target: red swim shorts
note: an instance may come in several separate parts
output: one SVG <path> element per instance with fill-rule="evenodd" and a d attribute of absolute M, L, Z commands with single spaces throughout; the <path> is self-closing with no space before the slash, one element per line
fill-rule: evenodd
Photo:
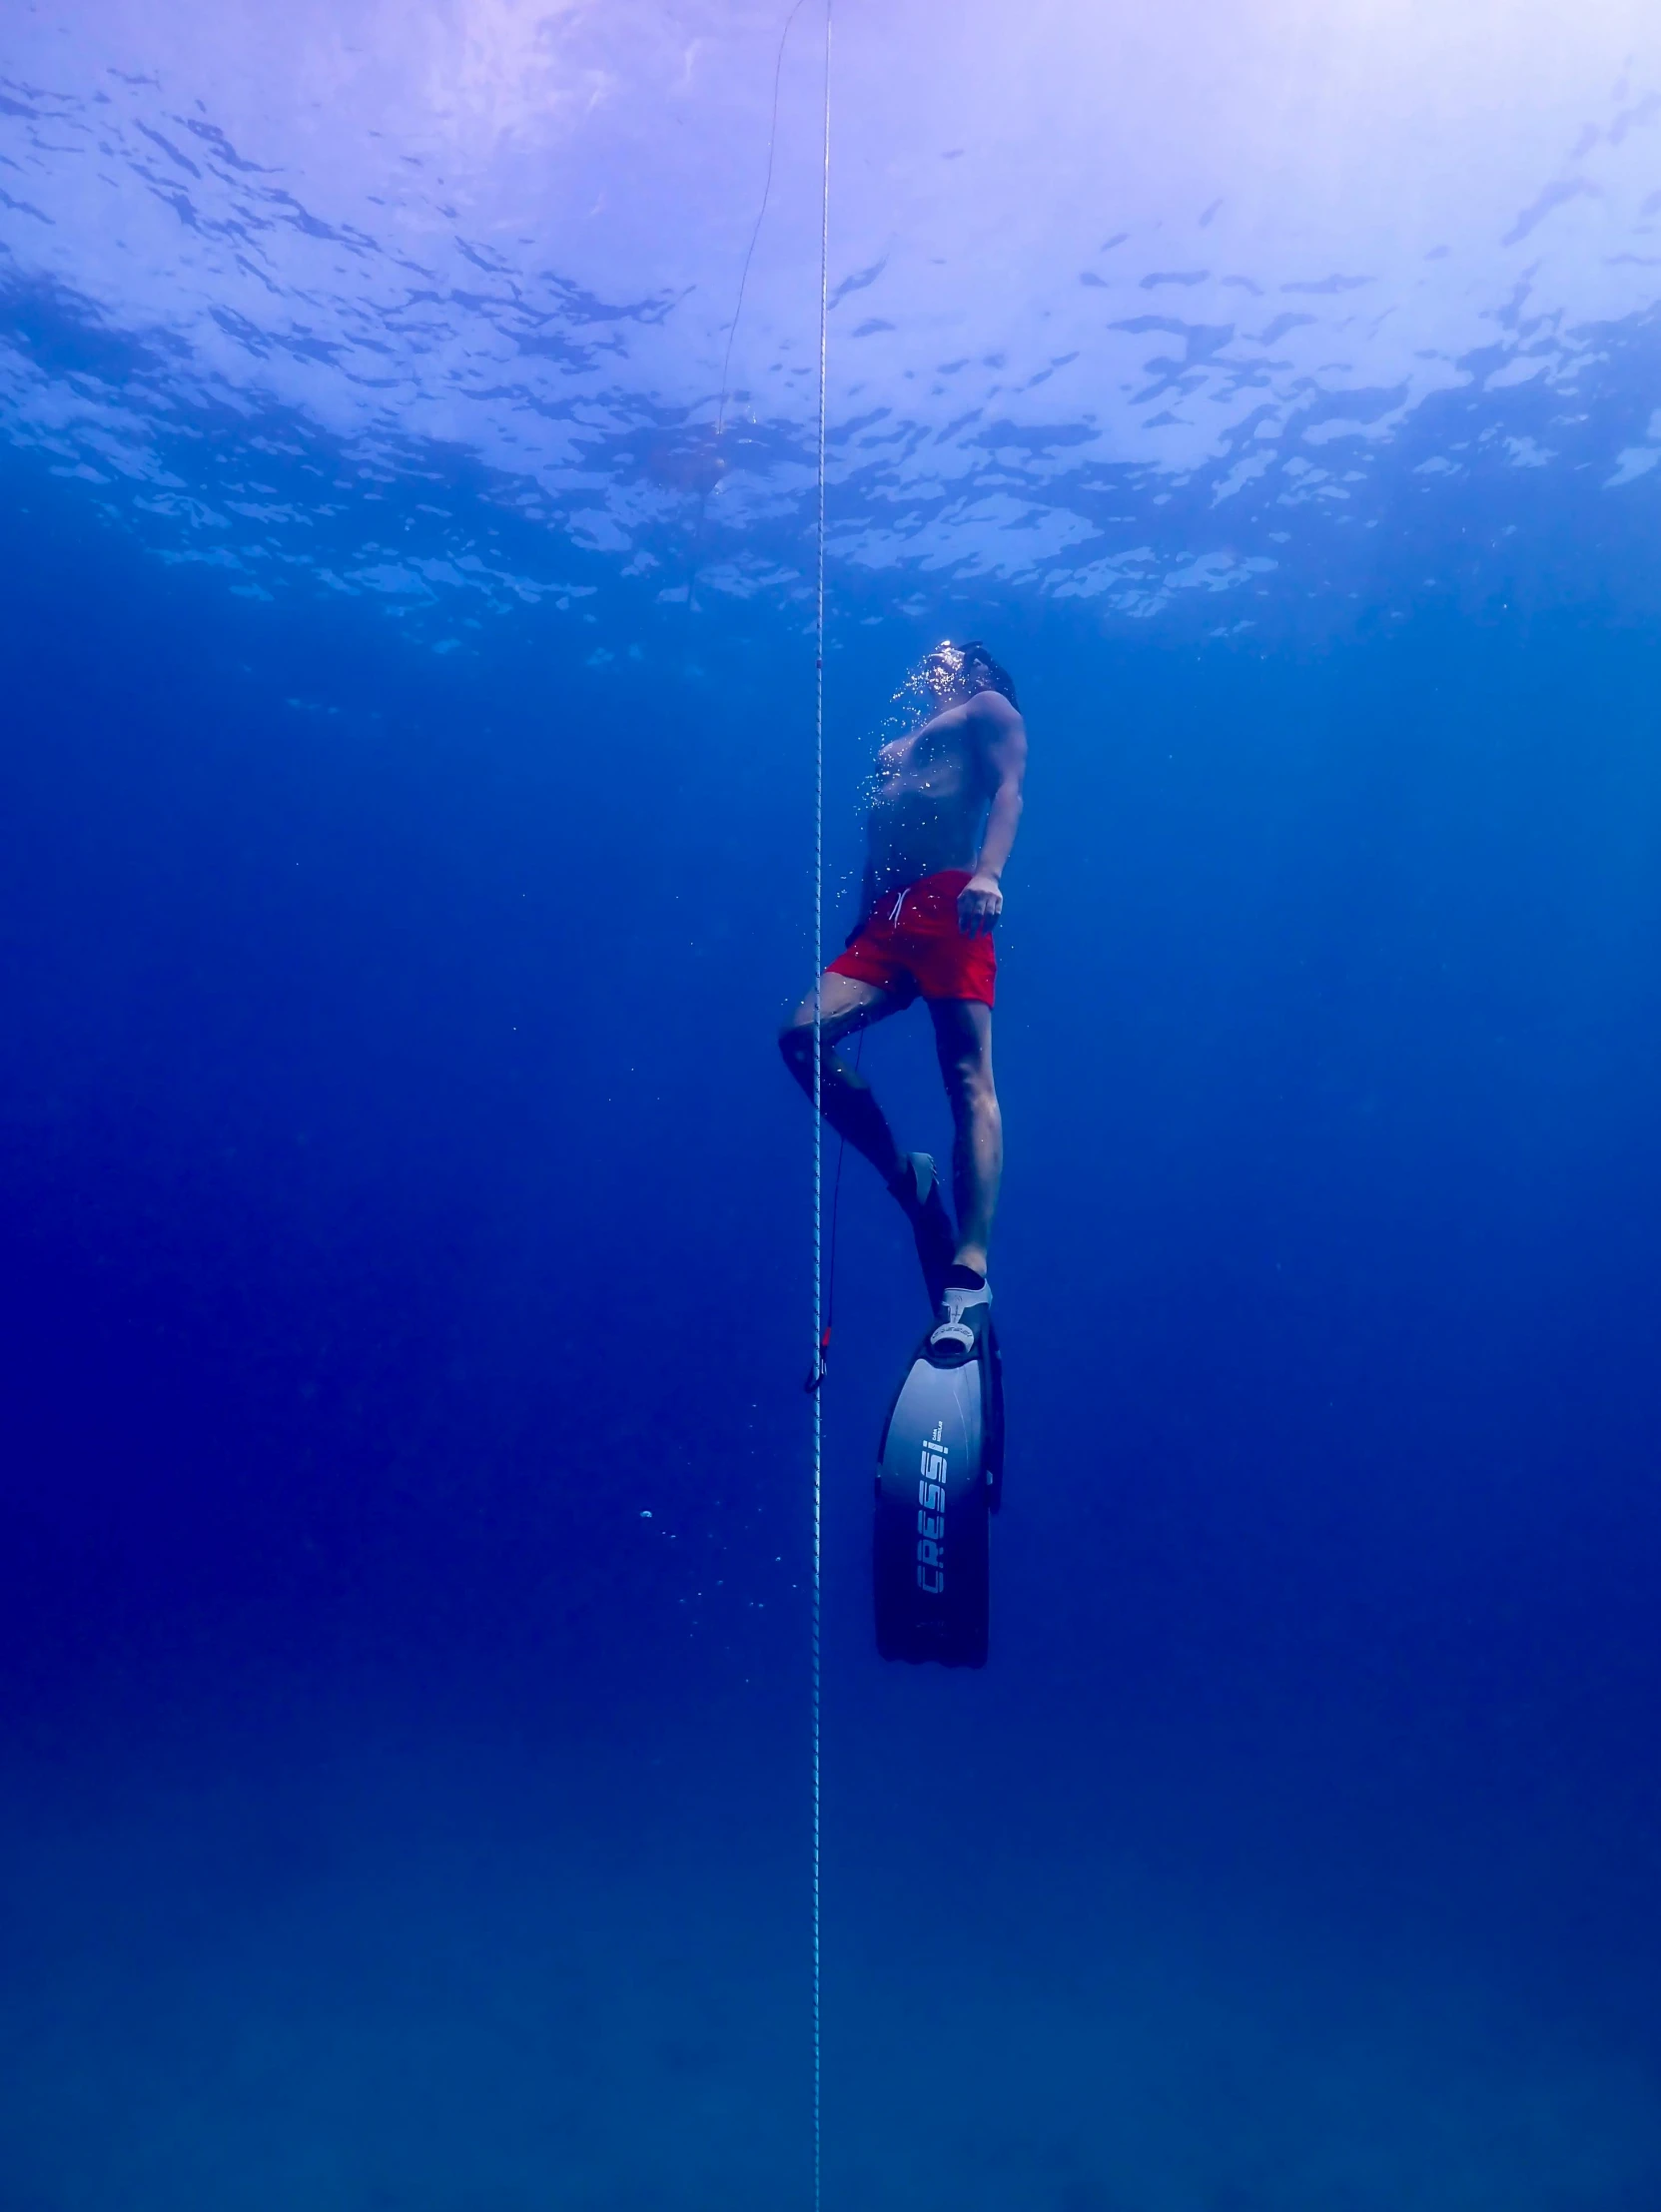
<path fill-rule="evenodd" d="M 950 870 L 932 874 L 896 892 L 885 892 L 840 957 L 830 964 L 830 972 L 874 985 L 909 1002 L 920 993 L 925 1000 L 970 1000 L 992 1007 L 995 998 L 996 956 L 991 935 L 967 936 L 959 925 L 957 897 L 971 879 L 968 871 Z"/>

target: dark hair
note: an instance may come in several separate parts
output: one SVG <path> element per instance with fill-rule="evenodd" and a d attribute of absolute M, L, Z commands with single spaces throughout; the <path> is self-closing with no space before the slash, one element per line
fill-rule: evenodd
<path fill-rule="evenodd" d="M 991 654 L 983 642 L 977 639 L 964 640 L 958 648 L 963 657 L 963 674 L 972 691 L 990 689 L 1000 692 L 1019 712 L 1019 704 L 1013 679 L 1008 672 Z"/>

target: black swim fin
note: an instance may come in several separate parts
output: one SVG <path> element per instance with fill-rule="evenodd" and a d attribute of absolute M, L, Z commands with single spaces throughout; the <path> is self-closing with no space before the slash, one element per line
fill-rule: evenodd
<path fill-rule="evenodd" d="M 946 1275 L 956 1256 L 956 1235 L 941 1192 L 938 1174 L 932 1156 L 922 1151 L 902 1154 L 901 1173 L 891 1186 L 909 1219 L 931 1306 L 938 1309 L 944 1293 Z"/>

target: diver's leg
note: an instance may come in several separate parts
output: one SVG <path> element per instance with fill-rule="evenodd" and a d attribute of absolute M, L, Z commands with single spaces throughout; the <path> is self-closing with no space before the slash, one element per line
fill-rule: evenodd
<path fill-rule="evenodd" d="M 930 1000 L 938 1058 L 955 1120 L 954 1191 L 959 1228 L 956 1262 L 984 1275 L 1003 1165 L 1002 1118 L 993 1079 L 991 1009 L 978 1001 Z"/>
<path fill-rule="evenodd" d="M 821 1097 L 823 1112 L 833 1128 L 874 1164 L 905 1213 L 912 1232 L 931 1305 L 938 1305 L 952 1257 L 954 1234 L 931 1159 L 921 1153 L 902 1153 L 867 1082 L 843 1063 L 833 1048 L 841 1038 L 904 1010 L 906 999 L 866 982 L 829 972 L 823 977 L 821 1007 Z M 808 997 L 779 1035 L 783 1058 L 810 1098 L 813 1086 L 813 1000 Z"/>
<path fill-rule="evenodd" d="M 844 1038 L 904 1010 L 901 998 L 872 984 L 829 971 L 821 983 L 821 1106 L 830 1126 L 873 1164 L 891 1187 L 900 1180 L 905 1160 L 868 1083 L 838 1057 L 834 1047 Z M 808 995 L 779 1034 L 780 1051 L 788 1068 L 810 1100 L 813 1093 L 813 997 Z"/>

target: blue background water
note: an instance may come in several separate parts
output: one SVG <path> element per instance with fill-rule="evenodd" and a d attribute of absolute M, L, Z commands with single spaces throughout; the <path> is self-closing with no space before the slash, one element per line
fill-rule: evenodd
<path fill-rule="evenodd" d="M 811 649 L 790 589 L 671 595 L 528 523 L 505 570 L 546 558 L 592 591 L 561 609 L 547 591 L 469 628 L 444 580 L 400 623 L 372 588 L 238 593 L 289 526 L 225 521 L 226 560 L 195 561 L 84 475 L 19 401 L 6 458 L 0 1158 L 7 1228 L 0 1632 L 6 1670 L 0 2205 L 7 2212 L 744 2212 L 807 2202 L 807 1125 L 771 1046 L 809 956 Z M 1021 683 L 1035 756 L 1004 941 L 998 1058 L 1012 1148 L 996 1270 L 1014 1425 L 986 1675 L 881 1668 L 867 1620 L 868 1467 L 885 1397 L 921 1313 L 903 1227 L 857 1161 L 845 1179 L 826 1483 L 826 2202 L 901 2212 L 1640 2212 L 1661 2200 L 1656 1823 L 1661 833 L 1657 651 L 1643 620 L 1654 513 L 1600 489 L 1652 403 L 1651 324 L 1633 313 L 1557 468 L 1441 483 L 1420 466 L 1511 401 L 1416 398 L 1375 471 L 1379 548 L 1351 571 L 1293 502 L 1239 532 L 1266 563 L 1254 631 L 977 571 L 846 560 L 832 572 L 831 875 L 849 880 L 867 738 L 918 646 L 948 628 L 986 633 Z M 11 259 L 12 333 L 40 392 L 126 391 L 194 499 L 248 465 L 248 424 L 157 399 L 133 331 Z M 500 498 L 466 442 L 413 444 L 373 478 L 387 545 Z M 299 412 L 257 416 L 268 495 L 299 522 L 362 460 Z M 945 1142 L 926 1039 L 914 1022 L 872 1039 L 867 1059 L 909 1142 Z M 726 557 L 693 433 L 682 507 L 651 525 L 671 575 Z M 847 464 L 832 513 L 851 534 L 885 494 Z M 1160 472 L 1123 479 L 1152 528 Z"/>

